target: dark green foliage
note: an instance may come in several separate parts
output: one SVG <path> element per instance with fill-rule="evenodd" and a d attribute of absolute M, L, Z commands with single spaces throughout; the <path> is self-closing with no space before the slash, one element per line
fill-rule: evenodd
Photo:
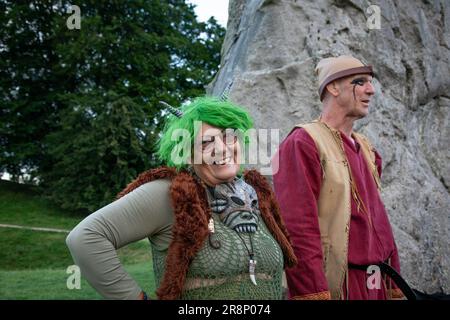
<path fill-rule="evenodd" d="M 6 171 L 13 175 L 13 179 L 25 178 L 40 183 L 48 192 L 48 196 L 65 209 L 91 211 L 113 200 L 115 195 L 140 172 L 159 164 L 152 155 L 162 121 L 158 100 L 164 100 L 174 105 L 204 92 L 204 85 L 210 81 L 218 68 L 224 31 L 214 20 L 204 23 L 197 22 L 192 7 L 183 0 L 117 1 L 77 1 L 81 14 L 81 29 L 68 30 L 66 23 L 71 14 L 67 12 L 70 2 L 30 1 L 0 1 L 0 172 Z"/>

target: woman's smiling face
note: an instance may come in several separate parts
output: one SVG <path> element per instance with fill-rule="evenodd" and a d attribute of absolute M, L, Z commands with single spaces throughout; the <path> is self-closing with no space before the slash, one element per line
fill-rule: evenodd
<path fill-rule="evenodd" d="M 194 150 L 194 163 L 193 167 L 196 173 L 207 185 L 212 186 L 231 181 L 235 178 L 240 168 L 241 152 L 239 139 L 233 129 L 225 129 L 212 126 L 206 123 L 202 123 L 201 129 L 195 141 Z M 195 161 L 200 158 L 202 161 Z"/>

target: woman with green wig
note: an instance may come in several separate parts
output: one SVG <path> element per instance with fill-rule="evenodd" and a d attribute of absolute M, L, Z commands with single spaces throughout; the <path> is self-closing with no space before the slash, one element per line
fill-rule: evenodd
<path fill-rule="evenodd" d="M 252 128 L 252 120 L 244 109 L 230 102 L 210 97 L 200 97 L 180 109 L 168 108 L 173 114 L 168 119 L 159 143 L 158 155 L 165 165 L 142 173 L 119 194 L 117 200 L 91 214 L 72 230 L 66 241 L 74 260 L 89 283 L 104 297 L 110 299 L 147 299 L 147 295 L 125 270 L 119 260 L 116 250 L 128 244 L 146 238 L 150 239 L 157 299 L 283 299 L 282 277 L 284 268 L 293 266 L 296 262 L 289 238 L 273 193 L 267 180 L 255 170 L 242 171 L 243 148 L 249 141 L 243 138 L 248 130 Z"/>

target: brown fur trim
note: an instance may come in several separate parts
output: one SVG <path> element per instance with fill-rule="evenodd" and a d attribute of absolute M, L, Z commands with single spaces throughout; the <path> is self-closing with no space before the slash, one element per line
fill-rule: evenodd
<path fill-rule="evenodd" d="M 173 239 L 169 246 L 166 261 L 166 266 L 163 278 L 159 287 L 156 293 L 159 299 L 178 299 L 182 292 L 188 270 L 191 262 L 195 255 L 201 248 L 208 235 L 208 222 L 211 214 L 207 199 L 206 191 L 202 185 L 198 182 L 188 172 L 180 172 L 173 180 L 170 189 L 175 216 L 175 222 L 172 229 Z"/>
<path fill-rule="evenodd" d="M 244 172 L 244 180 L 254 188 L 258 196 L 261 214 L 266 225 L 274 238 L 280 246 L 284 254 L 285 266 L 292 267 L 297 264 L 297 259 L 293 250 L 288 232 L 280 213 L 280 209 L 277 202 L 274 194 L 268 182 L 265 177 L 261 175 L 258 171 L 253 169 Z"/>
<path fill-rule="evenodd" d="M 176 169 L 164 166 L 148 170 L 140 174 L 137 178 L 127 185 L 128 186 L 117 195 L 117 199 L 118 199 L 142 185 L 149 182 L 160 179 L 169 178 L 173 178 L 177 174 Z"/>
<path fill-rule="evenodd" d="M 291 300 L 331 300 L 331 295 L 329 291 L 324 291 L 322 292 L 309 294 L 297 296 L 292 297 Z"/>

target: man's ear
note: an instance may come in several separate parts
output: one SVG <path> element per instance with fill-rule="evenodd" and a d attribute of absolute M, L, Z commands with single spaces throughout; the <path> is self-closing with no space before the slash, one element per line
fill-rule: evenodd
<path fill-rule="evenodd" d="M 332 96 L 336 97 L 338 96 L 340 92 L 339 87 L 337 84 L 337 81 L 333 81 L 326 86 L 326 90 L 328 90 L 328 91 Z"/>

